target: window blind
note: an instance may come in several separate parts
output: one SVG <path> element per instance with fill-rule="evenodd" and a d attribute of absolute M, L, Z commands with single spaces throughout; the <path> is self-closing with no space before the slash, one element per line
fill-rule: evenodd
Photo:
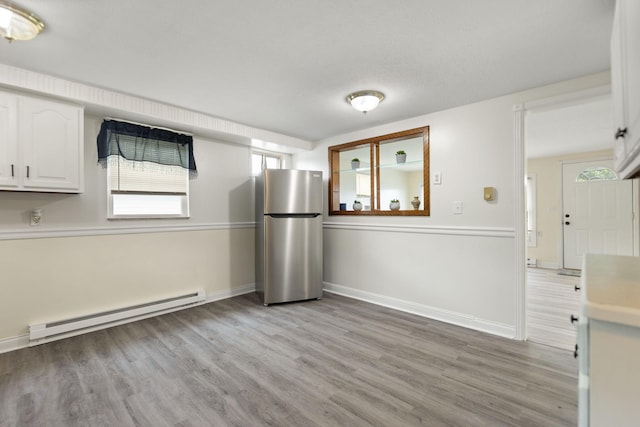
<path fill-rule="evenodd" d="M 188 170 L 181 167 L 154 163 L 150 162 L 143 162 L 128 160 L 120 156 L 111 156 L 108 158 L 109 166 L 109 176 L 111 193 L 122 193 L 171 194 L 186 195 L 188 188 L 188 181 L 189 175 Z"/>

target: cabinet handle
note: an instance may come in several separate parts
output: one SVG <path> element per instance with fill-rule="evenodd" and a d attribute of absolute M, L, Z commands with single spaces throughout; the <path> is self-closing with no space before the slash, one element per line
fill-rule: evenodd
<path fill-rule="evenodd" d="M 26 171 L 26 178 L 29 178 L 30 174 L 30 168 L 31 167 L 27 166 Z"/>
<path fill-rule="evenodd" d="M 570 225 L 570 222 L 569 221 L 565 221 L 565 225 Z"/>
<path fill-rule="evenodd" d="M 575 292 L 578 292 L 581 288 L 580 286 L 576 285 L 574 287 Z"/>
<path fill-rule="evenodd" d="M 14 164 L 11 164 L 11 173 L 12 179 L 15 175 L 14 174 Z"/>
<path fill-rule="evenodd" d="M 572 314 L 570 317 L 570 320 L 572 324 L 578 321 L 578 317 Z"/>
<path fill-rule="evenodd" d="M 578 344 L 576 344 L 575 346 L 574 353 L 573 351 L 574 358 L 577 358 L 578 356 Z"/>
<path fill-rule="evenodd" d="M 626 127 L 622 129 L 620 128 L 618 128 L 615 134 L 615 139 L 624 138 L 627 132 L 627 128 Z"/>

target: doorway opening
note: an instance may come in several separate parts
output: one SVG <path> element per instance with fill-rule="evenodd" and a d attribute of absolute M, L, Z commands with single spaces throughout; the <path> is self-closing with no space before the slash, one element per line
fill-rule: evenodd
<path fill-rule="evenodd" d="M 563 180 L 563 164 L 584 162 L 595 157 L 600 159 L 612 156 L 610 89 L 607 85 L 570 94 L 515 106 L 514 110 L 517 157 L 522 155 L 521 162 L 516 164 L 517 173 L 524 178 L 522 187 L 518 189 L 516 213 L 517 217 L 516 251 L 521 257 L 518 264 L 517 319 L 516 330 L 518 338 L 526 339 L 530 336 L 529 329 L 533 329 L 535 311 L 530 313 L 532 300 L 528 298 L 536 280 L 530 273 L 553 273 L 545 277 L 544 281 L 565 282 L 565 293 L 569 300 L 576 301 L 579 296 L 568 282 L 567 276 L 561 276 L 556 273 L 564 268 L 564 219 L 565 211 L 562 194 Z M 570 332 L 563 343 L 554 346 L 565 348 L 576 343 Z M 637 255 L 638 237 L 637 226 L 633 231 L 632 244 L 633 250 Z M 558 321 L 565 325 L 570 313 L 556 314 Z M 535 176 L 535 190 L 530 189 L 525 178 Z M 551 306 L 547 300 L 538 305 L 546 310 Z M 560 308 L 575 311 L 570 302 Z M 553 326 L 545 325 L 542 330 L 553 330 Z M 559 285 L 551 283 L 551 290 L 557 290 Z M 549 296 L 557 302 L 562 298 Z M 632 194 L 638 194 L 635 186 Z M 634 200 L 634 210 L 637 204 Z"/>

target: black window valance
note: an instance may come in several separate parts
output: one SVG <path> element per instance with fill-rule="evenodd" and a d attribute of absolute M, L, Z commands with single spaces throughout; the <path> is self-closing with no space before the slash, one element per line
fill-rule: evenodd
<path fill-rule="evenodd" d="M 193 154 L 193 139 L 191 135 L 182 134 L 165 129 L 150 127 L 131 123 L 105 119 L 102 124 L 97 139 L 98 159 L 101 164 L 106 165 L 106 158 L 112 155 L 116 155 L 132 161 L 150 162 L 167 165 L 180 166 L 189 170 L 193 177 L 197 172 L 195 160 Z"/>

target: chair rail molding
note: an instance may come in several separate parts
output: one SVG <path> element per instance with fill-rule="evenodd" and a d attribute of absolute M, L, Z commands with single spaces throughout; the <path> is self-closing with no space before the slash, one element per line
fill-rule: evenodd
<path fill-rule="evenodd" d="M 512 228 L 488 227 L 470 227 L 448 226 L 423 226 L 419 225 L 387 224 L 360 223 L 332 221 L 330 222 L 325 221 L 323 224 L 324 229 L 354 230 L 363 231 L 371 231 L 422 234 L 436 234 L 466 236 L 494 237 L 501 238 L 514 238 L 516 231 Z"/>
<path fill-rule="evenodd" d="M 0 241 L 5 240 L 36 239 L 47 238 L 70 237 L 92 236 L 109 235 L 130 234 L 153 233 L 176 232 L 239 229 L 255 228 L 255 222 L 237 222 L 235 223 L 215 223 L 184 225 L 167 225 L 163 226 L 159 225 L 147 226 L 136 225 L 128 226 L 100 227 L 56 228 L 45 230 L 31 230 L 27 229 L 19 230 L 0 230 Z"/>

